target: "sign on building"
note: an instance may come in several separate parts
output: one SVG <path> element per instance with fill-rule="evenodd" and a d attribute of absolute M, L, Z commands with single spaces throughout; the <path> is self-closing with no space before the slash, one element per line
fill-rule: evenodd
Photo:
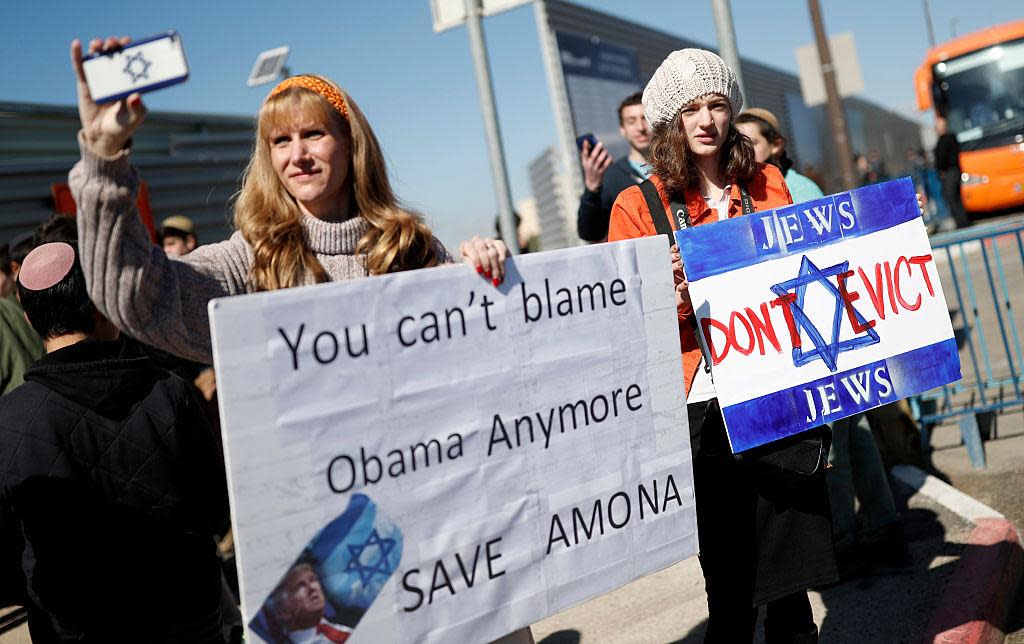
<path fill-rule="evenodd" d="M 564 76 L 573 123 L 578 134 L 591 132 L 600 140 L 616 159 L 621 158 L 629 153 L 628 144 L 619 133 L 618 107 L 624 98 L 642 89 L 640 74 L 635 51 L 594 37 L 585 37 L 557 30 L 555 34 L 561 66 Z"/>

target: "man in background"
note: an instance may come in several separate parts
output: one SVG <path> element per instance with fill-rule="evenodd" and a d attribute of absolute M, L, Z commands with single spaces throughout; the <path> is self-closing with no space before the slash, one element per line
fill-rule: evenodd
<path fill-rule="evenodd" d="M 970 223 L 962 203 L 960 188 L 961 184 L 961 169 L 959 159 L 960 147 L 955 135 L 949 131 L 947 119 L 942 116 L 936 116 L 935 127 L 938 138 L 934 152 L 935 167 L 939 174 L 943 198 L 958 228 L 967 227 Z"/>
<path fill-rule="evenodd" d="M 627 156 L 615 162 L 600 141 L 592 149 L 588 142 L 584 142 L 580 156 L 584 174 L 585 189 L 581 197 L 577 218 L 578 237 L 589 242 L 601 242 L 607 239 L 609 222 L 612 206 L 619 193 L 630 186 L 639 184 L 652 173 L 652 169 L 647 163 L 652 134 L 645 118 L 641 100 L 643 95 L 638 92 L 625 98 L 620 105 L 618 111 L 620 135 L 629 143 L 630 150 Z"/>
<path fill-rule="evenodd" d="M 164 219 L 161 225 L 158 236 L 165 252 L 169 256 L 185 256 L 199 246 L 193 223 L 188 217 L 181 215 L 174 215 Z"/>
<path fill-rule="evenodd" d="M 0 399 L 0 528 L 0 597 L 27 606 L 32 641 L 161 642 L 222 640 L 222 580 L 213 536 L 227 529 L 228 503 L 223 460 L 208 424 L 184 382 L 158 367 L 117 338 L 119 332 L 90 302 L 75 242 L 54 242 L 37 247 L 24 259 L 17 284 L 26 316 L 45 343 L 46 355 L 25 371 L 25 383 Z"/>

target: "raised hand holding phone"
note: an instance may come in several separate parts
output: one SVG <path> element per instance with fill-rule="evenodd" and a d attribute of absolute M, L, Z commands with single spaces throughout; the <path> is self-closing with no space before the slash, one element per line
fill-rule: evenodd
<path fill-rule="evenodd" d="M 604 148 L 603 144 L 590 132 L 577 138 L 577 145 L 580 151 L 580 157 L 584 175 L 584 181 L 586 188 L 592 192 L 600 191 L 605 172 L 614 160 L 609 152 Z"/>
<path fill-rule="evenodd" d="M 116 101 L 102 104 L 98 104 L 93 100 L 87 83 L 83 66 L 83 54 L 82 43 L 77 39 L 71 42 L 70 53 L 73 68 L 77 78 L 77 92 L 79 113 L 85 139 L 91 148 L 101 155 L 112 156 L 122 149 L 144 120 L 146 111 L 138 92 Z M 104 40 L 94 39 L 89 43 L 88 54 L 92 54 L 108 51 L 126 46 L 132 41 L 126 36 L 118 38 L 111 36 Z"/>

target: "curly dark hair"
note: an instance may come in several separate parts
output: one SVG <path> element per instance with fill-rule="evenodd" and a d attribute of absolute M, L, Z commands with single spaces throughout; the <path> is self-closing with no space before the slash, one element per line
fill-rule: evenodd
<path fill-rule="evenodd" d="M 650 161 L 654 169 L 654 173 L 661 179 L 670 195 L 681 195 L 688 189 L 699 185 L 699 174 L 687 141 L 686 133 L 681 123 L 681 115 L 654 128 L 650 150 Z M 725 140 L 721 150 L 721 172 L 732 181 L 748 182 L 756 175 L 757 171 L 753 147 L 748 139 L 740 133 L 730 120 Z"/>

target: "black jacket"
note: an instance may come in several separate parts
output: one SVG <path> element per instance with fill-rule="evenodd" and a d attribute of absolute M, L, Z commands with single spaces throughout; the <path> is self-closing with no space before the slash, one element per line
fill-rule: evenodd
<path fill-rule="evenodd" d="M 25 383 L 0 401 L 0 599 L 28 606 L 30 631 L 34 642 L 213 641 L 220 636 L 221 575 L 213 535 L 226 529 L 228 514 L 227 492 L 222 458 L 198 405 L 184 382 L 120 343 L 87 340 L 46 355 L 25 373 Z"/>
<path fill-rule="evenodd" d="M 952 170 L 959 174 L 960 170 L 959 154 L 960 150 L 958 141 L 953 133 L 947 133 L 940 136 L 937 140 L 934 152 L 934 158 L 936 170 L 940 172 L 944 172 Z"/>
<path fill-rule="evenodd" d="M 577 231 L 580 238 L 586 241 L 595 242 L 604 241 L 608 236 L 610 213 L 615 200 L 620 192 L 631 186 L 642 183 L 643 179 L 633 168 L 627 156 L 620 159 L 611 165 L 605 173 L 600 192 L 593 192 L 585 188 L 580 200 L 577 217 Z"/>

